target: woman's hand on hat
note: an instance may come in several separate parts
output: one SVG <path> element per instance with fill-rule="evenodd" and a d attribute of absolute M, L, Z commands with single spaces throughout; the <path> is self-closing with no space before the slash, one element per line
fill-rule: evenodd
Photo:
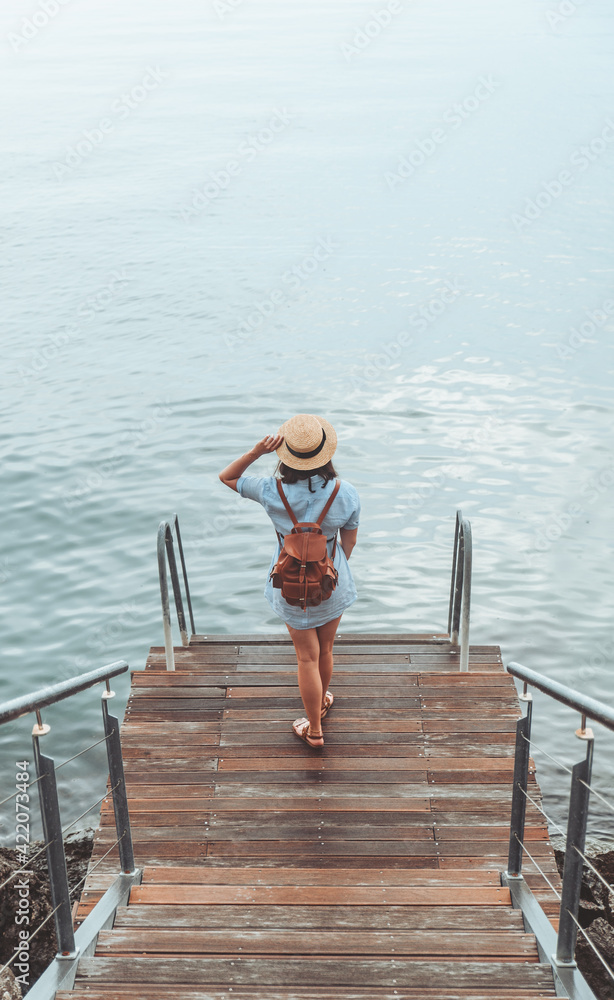
<path fill-rule="evenodd" d="M 279 434 L 275 435 L 268 435 L 261 440 L 253 449 L 253 452 L 257 458 L 275 451 L 280 447 L 284 439 L 284 435 Z"/>

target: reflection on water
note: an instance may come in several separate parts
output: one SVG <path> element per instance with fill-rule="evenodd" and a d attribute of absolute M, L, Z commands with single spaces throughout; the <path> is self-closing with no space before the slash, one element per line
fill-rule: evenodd
<path fill-rule="evenodd" d="M 323 413 L 338 429 L 338 471 L 360 490 L 364 513 L 352 565 L 361 597 L 343 619 L 345 631 L 441 630 L 445 626 L 454 514 L 458 506 L 472 522 L 475 544 L 473 640 L 502 645 L 505 660 L 517 660 L 612 703 L 612 329 L 611 206 L 604 192 L 614 148 L 603 135 L 611 109 L 612 12 L 604 0 L 593 0 L 555 27 L 535 0 L 414 2 L 348 57 L 372 15 L 360 2 L 284 4 L 279 0 L 245 0 L 223 13 L 213 4 L 91 1 L 67 6 L 5 60 L 4 112 L 6 275 L 2 442 L 4 515 L 0 576 L 3 586 L 3 698 L 123 657 L 141 669 L 150 643 L 162 640 L 154 547 L 157 522 L 175 509 L 180 514 L 200 631 L 263 632 L 281 628 L 261 595 L 274 537 L 265 515 L 218 484 L 217 471 L 296 411 Z M 63 759 L 99 734 L 97 692 L 48 712 L 55 722 L 48 751 Z M 568 762 L 579 756 L 573 713 L 536 698 L 537 740 Z M 105 763 L 96 749 L 61 771 L 70 819 L 81 812 Z M 561 823 L 568 779 L 545 758 L 538 763 L 550 813 Z M 27 718 L 0 733 L 0 754 L 9 772 L 30 744 Z M 0 15 L 4 36 L 23 30 L 20 0 L 7 0 Z M 598 788 L 608 788 L 610 738 L 598 733 Z M 594 829 L 612 832 L 609 810 L 595 803 Z M 129 685 L 124 677 L 115 683 L 122 709 Z M 261 460 L 254 471 L 271 472 L 273 460 Z M 572 178 L 558 189 L 561 170 Z"/>

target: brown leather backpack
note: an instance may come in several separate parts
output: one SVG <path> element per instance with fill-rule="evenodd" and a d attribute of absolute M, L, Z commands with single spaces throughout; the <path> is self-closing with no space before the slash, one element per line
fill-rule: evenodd
<path fill-rule="evenodd" d="M 280 555 L 270 575 L 273 587 L 281 590 L 282 597 L 291 605 L 300 607 L 305 611 L 307 607 L 317 606 L 329 597 L 337 585 L 338 575 L 333 563 L 336 551 L 337 533 L 334 542 L 332 557 L 328 555 L 327 540 L 320 527 L 340 488 L 340 480 L 336 481 L 333 491 L 316 522 L 298 522 L 282 489 L 281 481 L 277 480 L 278 492 L 293 523 L 291 533 L 282 537 L 278 532 L 281 548 Z"/>

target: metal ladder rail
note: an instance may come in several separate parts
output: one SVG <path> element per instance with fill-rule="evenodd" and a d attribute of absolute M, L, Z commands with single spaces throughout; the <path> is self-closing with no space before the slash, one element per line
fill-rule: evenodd
<path fill-rule="evenodd" d="M 192 634 L 196 634 L 186 566 L 177 514 L 175 513 L 170 521 L 162 521 L 159 526 L 157 536 L 157 553 L 164 634 L 166 669 L 174 672 L 175 666 L 167 573 L 167 562 L 170 573 L 179 629 L 183 646 L 188 646 L 190 641 L 187 631 L 183 601 L 174 548 L 173 529 L 177 540 Z"/>
<path fill-rule="evenodd" d="M 462 517 L 462 512 L 457 509 L 450 591 L 448 623 L 448 633 L 452 644 L 458 645 L 460 632 L 460 671 L 467 671 L 469 662 L 469 643 L 472 569 L 472 535 L 470 522 Z"/>

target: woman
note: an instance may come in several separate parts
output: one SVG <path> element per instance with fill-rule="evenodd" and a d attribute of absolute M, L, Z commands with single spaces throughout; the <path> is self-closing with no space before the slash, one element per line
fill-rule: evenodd
<path fill-rule="evenodd" d="M 357 594 L 348 561 L 356 541 L 360 510 L 358 493 L 353 486 L 341 479 L 339 491 L 322 523 L 322 530 L 328 539 L 327 549 L 332 558 L 335 537 L 339 529 L 341 544 L 336 547 L 334 566 L 338 573 L 338 582 L 330 597 L 317 606 L 304 609 L 290 605 L 271 584 L 270 573 L 280 554 L 279 538 L 271 563 L 264 593 L 272 608 L 285 622 L 293 642 L 298 661 L 298 684 L 306 715 L 293 723 L 293 732 L 311 747 L 321 748 L 324 744 L 321 722 L 333 704 L 334 698 L 328 688 L 333 672 L 333 642 L 343 611 L 355 601 Z M 333 427 L 323 418 L 300 413 L 284 423 L 276 436 L 268 435 L 244 455 L 233 462 L 219 474 L 220 481 L 243 496 L 260 503 L 270 517 L 277 532 L 283 536 L 292 530 L 292 522 L 278 493 L 277 478 L 281 480 L 283 491 L 298 521 L 316 521 L 334 488 L 337 475 L 331 461 L 338 441 Z M 275 450 L 279 459 L 276 476 L 262 477 L 244 476 L 245 470 L 260 457 Z"/>

